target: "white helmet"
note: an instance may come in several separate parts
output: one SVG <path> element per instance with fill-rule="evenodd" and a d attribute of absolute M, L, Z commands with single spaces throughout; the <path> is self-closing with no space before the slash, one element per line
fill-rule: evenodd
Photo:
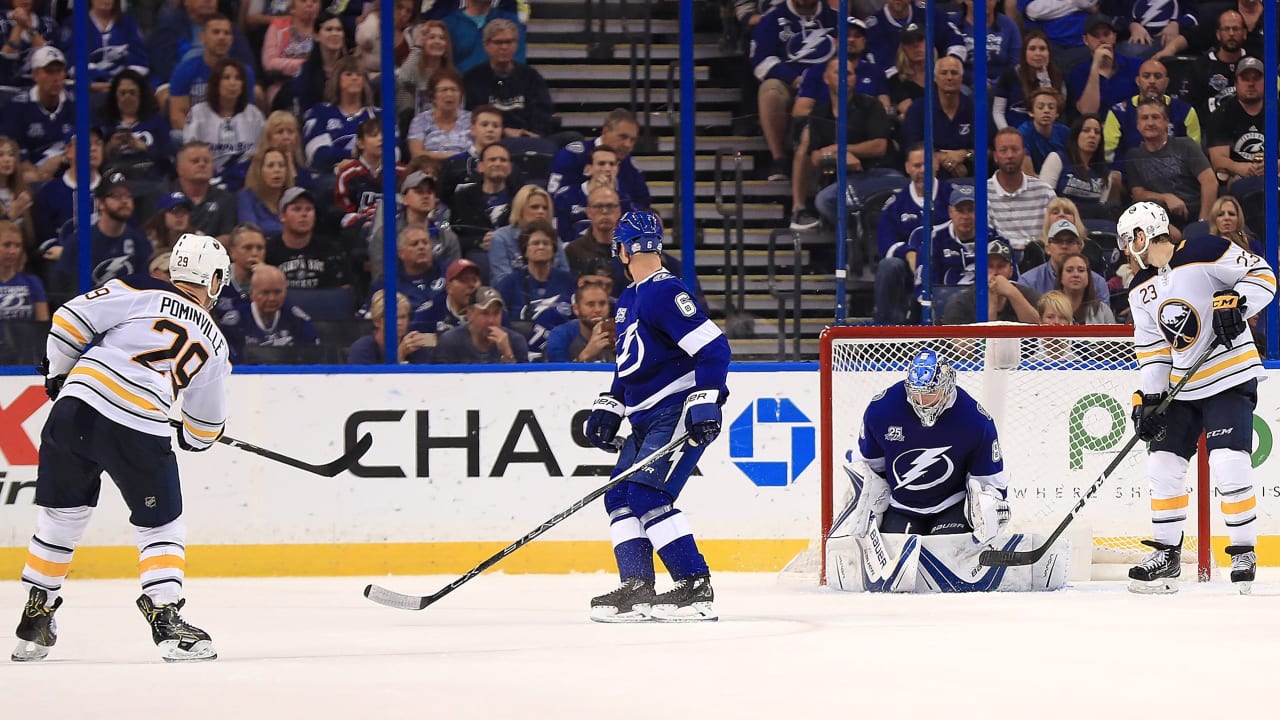
<path fill-rule="evenodd" d="M 1164 208 L 1153 202 L 1144 201 L 1133 204 L 1120 216 L 1117 225 L 1117 242 L 1120 249 L 1129 253 L 1144 270 L 1147 266 L 1142 256 L 1156 237 L 1169 234 L 1169 218 Z"/>
<path fill-rule="evenodd" d="M 185 282 L 204 287 L 208 290 L 209 298 L 212 306 L 224 286 L 230 271 L 230 261 L 227 252 L 215 238 L 194 233 L 184 233 L 177 241 L 171 251 L 169 264 L 170 278 L 172 282 Z"/>

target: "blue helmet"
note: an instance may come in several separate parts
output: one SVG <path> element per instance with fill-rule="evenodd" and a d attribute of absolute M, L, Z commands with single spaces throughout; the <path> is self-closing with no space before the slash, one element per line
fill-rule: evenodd
<path fill-rule="evenodd" d="M 618 245 L 625 245 L 630 254 L 645 252 L 661 253 L 664 232 L 660 215 L 651 211 L 631 211 L 624 214 L 613 231 L 613 250 L 616 257 Z"/>
<path fill-rule="evenodd" d="M 931 427 L 942 413 L 952 402 L 955 396 L 956 380 L 954 371 L 947 362 L 932 349 L 924 348 L 917 352 L 910 362 L 905 385 L 907 399 L 921 420 L 923 427 Z M 928 401 L 923 396 L 930 396 Z"/>

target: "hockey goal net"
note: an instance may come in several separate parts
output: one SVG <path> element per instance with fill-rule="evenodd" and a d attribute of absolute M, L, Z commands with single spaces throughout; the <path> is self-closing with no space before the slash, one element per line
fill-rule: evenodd
<path fill-rule="evenodd" d="M 842 469 L 849 451 L 855 448 L 862 415 L 870 400 L 890 385 L 904 379 L 908 362 L 923 347 L 935 348 L 953 364 L 959 384 L 995 418 L 1010 486 L 1013 530 L 1048 535 L 1131 436 L 1131 393 L 1140 386 L 1130 326 L 1039 326 L 993 323 L 964 326 L 918 327 L 832 327 L 823 332 L 821 344 L 821 444 L 822 478 L 819 564 L 825 563 L 825 538 L 849 494 L 850 483 Z M 1114 577 L 1120 566 L 1139 561 L 1148 549 L 1139 542 L 1150 535 L 1150 504 L 1143 445 L 1139 445 L 1122 462 L 1066 532 L 1073 546 L 1073 579 Z M 1196 522 L 1188 522 L 1182 558 L 1198 567 L 1197 577 L 1208 580 L 1211 564 L 1208 524 L 1207 466 L 1201 452 L 1186 480 L 1194 501 Z"/>

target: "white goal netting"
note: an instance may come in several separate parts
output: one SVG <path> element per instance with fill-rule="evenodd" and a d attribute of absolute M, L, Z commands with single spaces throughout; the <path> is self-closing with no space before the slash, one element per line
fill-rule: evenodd
<path fill-rule="evenodd" d="M 1013 530 L 1049 534 L 1130 438 L 1131 394 L 1139 385 L 1131 332 L 1124 325 L 1059 328 L 1010 324 L 987 324 L 974 326 L 830 328 L 824 335 L 822 356 L 824 460 L 822 528 L 823 532 L 848 496 L 849 483 L 842 469 L 848 451 L 855 446 L 863 411 L 874 395 L 904 378 L 908 361 L 924 346 L 938 350 L 955 367 L 958 384 L 978 400 L 996 421 L 1009 480 Z M 1145 453 L 1140 445 L 1125 458 L 1069 529 L 1077 568 L 1090 568 L 1134 562 L 1146 552 L 1140 541 L 1150 534 L 1150 504 L 1145 471 Z M 1200 543 L 1195 520 L 1189 520 L 1183 558 L 1196 564 Z M 1188 479 L 1193 509 L 1201 495 L 1202 474 L 1194 464 Z"/>

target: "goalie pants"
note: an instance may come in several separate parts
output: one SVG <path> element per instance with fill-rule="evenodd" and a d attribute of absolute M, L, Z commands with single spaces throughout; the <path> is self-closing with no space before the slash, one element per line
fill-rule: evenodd
<path fill-rule="evenodd" d="M 880 529 L 881 533 L 898 534 L 939 535 L 969 533 L 973 531 L 965 515 L 963 501 L 936 514 L 924 516 L 908 514 L 891 507 L 883 513 Z"/>
<path fill-rule="evenodd" d="M 1181 539 L 1189 505 L 1189 496 L 1186 490 L 1186 475 L 1190 458 L 1195 455 L 1201 429 L 1205 432 L 1211 474 L 1221 499 L 1221 507 L 1232 545 L 1253 545 L 1256 541 L 1256 497 L 1252 478 L 1253 416 L 1257 403 L 1257 381 L 1252 379 L 1210 397 L 1193 400 L 1174 400 L 1167 409 L 1168 427 L 1164 437 L 1150 443 L 1148 464 L 1154 539 L 1165 544 L 1177 544 Z"/>

